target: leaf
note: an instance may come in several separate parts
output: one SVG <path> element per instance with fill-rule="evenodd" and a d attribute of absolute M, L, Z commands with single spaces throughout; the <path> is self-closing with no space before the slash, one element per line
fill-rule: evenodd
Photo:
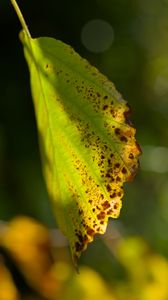
<path fill-rule="evenodd" d="M 130 124 L 129 120 L 130 108 L 117 91 L 112 83 L 94 67 L 81 57 L 69 46 L 60 41 L 45 37 L 34 39 L 29 37 L 22 31 L 20 36 L 24 47 L 24 52 L 30 70 L 31 80 L 31 86 L 35 109 L 43 164 L 43 168 L 49 194 L 53 202 L 57 220 L 61 229 L 69 240 L 74 262 L 79 257 L 82 251 L 86 249 L 88 243 L 92 241 L 95 234 L 104 234 L 109 217 L 117 218 L 120 212 L 123 193 L 123 183 L 132 179 L 137 169 L 140 149 L 135 140 L 135 130 Z"/>
<path fill-rule="evenodd" d="M 19 283 L 19 287 L 23 286 L 22 287 L 22 291 L 27 289 L 31 291 L 31 290 L 48 299 L 55 299 L 56 295 L 57 295 L 60 288 L 60 284 L 53 273 L 54 264 L 54 260 L 52 255 L 51 246 L 50 234 L 48 230 L 43 225 L 32 219 L 28 217 L 24 216 L 18 216 L 13 219 L 5 226 L 0 234 L 0 245 L 3 250 L 2 254 L 3 253 L 7 252 L 7 260 L 9 265 L 12 272 L 18 279 L 15 284 Z M 0 297 L 1 295 L 1 284 L 0 286 Z M 16 266 L 12 270 L 12 265 Z M 15 275 L 18 273 L 20 275 Z M 2 296 L 0 299 L 2 300 Z"/>
<path fill-rule="evenodd" d="M 13 278 L 10 273 L 8 269 L 3 261 L 3 259 L 1 256 L 0 269 L 0 299 L 3 300 L 18 300 L 20 299 L 17 288 L 15 286 Z"/>

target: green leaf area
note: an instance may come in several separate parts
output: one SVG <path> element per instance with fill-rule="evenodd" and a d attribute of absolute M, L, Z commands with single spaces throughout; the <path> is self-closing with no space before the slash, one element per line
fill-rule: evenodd
<path fill-rule="evenodd" d="M 20 37 L 24 47 L 24 51 L 31 75 L 31 89 L 34 102 L 44 174 L 49 194 L 52 201 L 57 221 L 61 229 L 69 240 L 73 258 L 75 263 L 82 251 L 86 249 L 88 243 L 92 241 L 95 234 L 103 234 L 107 228 L 108 217 L 117 218 L 120 212 L 123 193 L 123 183 L 132 179 L 138 167 L 138 157 L 141 151 L 135 140 L 135 131 L 128 119 L 130 112 L 130 108 L 117 91 L 111 82 L 86 60 L 82 58 L 69 46 L 60 41 L 50 38 L 43 37 L 35 39 L 29 38 L 22 30 Z"/>

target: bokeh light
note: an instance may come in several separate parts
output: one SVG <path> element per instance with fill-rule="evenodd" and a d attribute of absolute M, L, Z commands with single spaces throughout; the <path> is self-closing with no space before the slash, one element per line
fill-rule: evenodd
<path fill-rule="evenodd" d="M 151 171 L 161 173 L 167 173 L 168 171 L 168 148 L 164 147 L 145 146 L 143 148 L 143 155 L 141 159 L 141 168 L 146 171 Z"/>
<path fill-rule="evenodd" d="M 104 20 L 100 19 L 93 19 L 95 20 L 91 20 L 84 25 L 81 32 L 81 38 L 82 42 L 84 45 L 89 51 L 97 53 L 107 51 L 105 50 L 109 49 L 113 42 L 114 36 L 113 28 L 112 28 L 111 24 Z"/>

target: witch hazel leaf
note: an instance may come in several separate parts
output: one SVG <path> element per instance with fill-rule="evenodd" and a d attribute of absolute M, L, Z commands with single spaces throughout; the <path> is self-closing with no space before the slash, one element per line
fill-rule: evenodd
<path fill-rule="evenodd" d="M 95 234 L 103 234 L 106 230 L 109 217 L 118 218 L 122 204 L 121 200 L 123 196 L 123 183 L 131 180 L 135 175 L 138 165 L 138 157 L 141 151 L 135 139 L 135 130 L 129 121 L 130 108 L 117 91 L 111 82 L 86 60 L 80 57 L 71 47 L 60 41 L 44 37 L 32 39 L 23 30 L 20 35 L 31 76 L 31 88 L 35 107 L 44 174 L 49 194 L 52 201 L 56 217 L 61 230 L 68 237 L 74 261 L 76 262 L 82 252 L 93 239 Z"/>

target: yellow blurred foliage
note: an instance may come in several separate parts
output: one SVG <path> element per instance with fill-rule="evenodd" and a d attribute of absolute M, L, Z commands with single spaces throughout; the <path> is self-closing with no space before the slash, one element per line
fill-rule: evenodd
<path fill-rule="evenodd" d="M 30 218 L 26 217 L 17 217 L 4 227 L 0 232 L 0 245 L 8 253 L 15 263 L 29 286 L 33 288 L 40 296 L 26 295 L 22 300 L 40 300 L 44 299 L 53 300 L 168 300 L 168 261 L 162 256 L 152 251 L 144 240 L 138 237 L 119 238 L 115 246 L 115 253 L 116 257 L 123 269 L 125 275 L 121 278 L 113 278 L 107 283 L 98 272 L 88 267 L 82 266 L 78 275 L 65 255 L 66 251 L 60 249 L 56 252 L 56 258 L 54 261 L 52 253 L 53 248 L 49 237 L 50 235 L 49 230 L 42 225 Z M 0 270 L 0 300 L 21 300 L 19 292 L 13 281 L 12 275 L 3 262 L 3 255 L 1 255 Z M 110 244 L 109 248 L 114 246 Z"/>
<path fill-rule="evenodd" d="M 128 276 L 127 280 L 123 283 L 118 284 L 118 289 L 117 287 L 116 293 L 118 297 L 117 299 L 120 300 L 168 300 L 168 261 L 162 256 L 158 254 L 153 253 L 143 239 L 135 237 L 131 237 L 121 241 L 118 245 L 117 250 L 117 256 L 119 260 L 124 266 L 126 269 Z M 128 296 L 126 296 L 126 291 L 130 290 Z M 124 292 L 125 293 L 121 293 L 121 285 Z"/>
<path fill-rule="evenodd" d="M 3 246 L 11 255 L 24 275 L 25 278 L 30 285 L 42 295 L 50 299 L 56 295 L 58 287 L 58 284 L 50 268 L 53 266 L 53 260 L 51 254 L 51 246 L 49 238 L 49 231 L 45 227 L 34 220 L 30 218 L 26 217 L 17 217 L 9 223 L 1 239 L 1 243 Z"/>
<path fill-rule="evenodd" d="M 2 261 L 0 264 L 0 299 L 3 300 L 19 300 L 20 298 L 17 290 L 13 282 L 12 277 L 10 274 L 10 273 L 4 265 Z"/>
<path fill-rule="evenodd" d="M 67 300 L 72 300 L 76 299 L 81 300 L 116 300 L 116 299 L 112 294 L 106 283 L 99 274 L 95 271 L 88 267 L 81 267 L 80 272 L 80 274 L 75 274 L 67 284 L 64 294 L 62 299 Z"/>

